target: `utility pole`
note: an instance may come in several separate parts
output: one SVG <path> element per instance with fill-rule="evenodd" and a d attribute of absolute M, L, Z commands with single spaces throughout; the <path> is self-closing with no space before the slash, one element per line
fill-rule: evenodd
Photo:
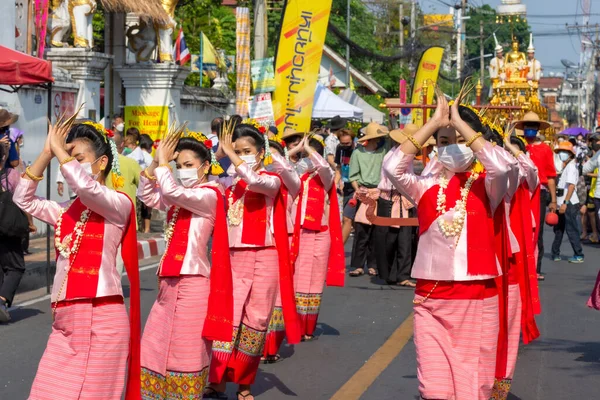
<path fill-rule="evenodd" d="M 457 78 L 462 80 L 462 74 L 464 65 L 465 45 L 465 28 L 464 17 L 466 13 L 467 0 L 461 0 L 461 5 L 458 11 L 458 16 L 459 30 L 457 44 Z"/>
<path fill-rule="evenodd" d="M 254 21 L 254 58 L 257 60 L 265 58 L 267 54 L 267 21 L 266 4 L 266 0 L 255 0 Z"/>
<path fill-rule="evenodd" d="M 416 0 L 412 0 L 411 5 L 411 40 L 414 40 L 416 33 L 416 8 L 417 2 Z"/>
<path fill-rule="evenodd" d="M 346 49 L 346 88 L 350 90 L 350 46 L 347 42 Z M 347 32 L 346 32 L 348 41 L 350 38 L 350 19 L 351 17 L 350 0 L 347 0 Z"/>
<path fill-rule="evenodd" d="M 402 53 L 404 49 L 404 27 L 403 22 L 404 14 L 403 7 L 404 5 L 402 1 L 400 1 L 399 6 L 399 40 L 400 52 Z M 400 65 L 402 68 L 402 59 L 400 59 Z"/>
<path fill-rule="evenodd" d="M 480 20 L 480 79 L 482 86 L 484 83 L 484 79 L 485 75 L 484 73 L 485 69 L 484 62 L 484 25 L 483 20 Z"/>

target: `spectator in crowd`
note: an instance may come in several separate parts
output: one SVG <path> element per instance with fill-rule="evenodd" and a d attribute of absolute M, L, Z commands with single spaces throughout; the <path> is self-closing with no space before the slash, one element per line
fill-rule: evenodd
<path fill-rule="evenodd" d="M 554 162 L 554 155 L 552 149 L 537 138 L 539 131 L 544 130 L 551 126 L 548 122 L 540 120 L 539 116 L 534 112 L 529 112 L 524 115 L 523 120 L 515 122 L 515 128 L 523 132 L 523 135 L 528 144 L 527 149 L 529 156 L 537 168 L 541 186 L 540 197 L 540 216 L 536 223 L 540 227 L 538 238 L 538 246 L 537 272 L 539 281 L 545 279 L 541 272 L 542 261 L 544 254 L 544 248 L 543 231 L 546 212 L 547 208 L 552 212 L 557 212 L 556 187 L 556 168 Z"/>
<path fill-rule="evenodd" d="M 579 204 L 579 199 L 576 191 L 576 187 L 579 177 L 579 173 L 575 159 L 576 156 L 574 146 L 569 142 L 561 142 L 555 152 L 559 154 L 560 158 L 563 163 L 563 171 L 559 178 L 557 186 L 557 203 L 559 207 L 559 220 L 558 224 L 554 226 L 555 237 L 552 246 L 552 259 L 555 261 L 561 261 L 560 249 L 564 233 L 566 231 L 574 253 L 573 257 L 569 258 L 569 263 L 581 263 L 585 260 L 580 240 L 580 232 L 578 220 Z"/>
<path fill-rule="evenodd" d="M 582 168 L 582 174 L 587 175 L 592 177 L 592 181 L 590 186 L 590 199 L 593 206 L 594 215 L 593 218 L 597 228 L 598 221 L 596 212 L 600 211 L 600 181 L 598 178 L 598 173 L 600 165 L 598 160 L 600 156 L 600 134 L 595 134 L 590 139 L 591 148 L 594 154 L 587 162 L 585 162 Z M 597 232 L 594 239 L 598 239 Z"/>
<path fill-rule="evenodd" d="M 143 233 L 151 233 L 151 227 L 152 209 L 142 202 L 139 203 L 140 211 L 143 229 Z M 141 148 L 143 152 L 149 156 L 152 161 L 153 159 L 151 153 L 152 153 L 153 147 L 154 142 L 149 135 L 143 133 L 140 137 L 140 143 L 139 147 Z M 152 164 L 151 160 L 148 165 Z"/>
<path fill-rule="evenodd" d="M 383 160 L 387 152 L 386 139 L 389 132 L 387 128 L 376 123 L 372 122 L 365 129 L 366 134 L 358 140 L 361 145 L 353 151 L 350 162 L 349 180 L 355 191 L 355 198 L 369 197 L 376 201 L 379 192 L 377 188 L 380 181 Z M 355 207 L 355 216 L 350 211 L 347 215 L 354 220 L 354 240 L 353 244 L 350 276 L 355 277 L 364 274 L 363 266 L 367 261 L 369 275 L 373 276 L 377 275 L 372 252 L 372 226 L 366 218 L 366 206 L 359 202 Z"/>
<path fill-rule="evenodd" d="M 5 145 L 8 144 L 8 151 L 4 165 L 5 168 L 18 168 L 20 161 L 19 155 L 16 144 L 10 137 L 10 126 L 18 120 L 18 115 L 11 113 L 4 109 L 0 109 L 0 138 L 4 143 Z"/>
<path fill-rule="evenodd" d="M 325 140 L 325 154 L 326 158 L 333 170 L 337 169 L 334 160 L 337 147 L 340 143 L 339 137 L 339 133 L 346 125 L 347 121 L 339 116 L 335 116 L 329 122 L 326 127 L 328 135 Z"/>
<path fill-rule="evenodd" d="M 283 133 L 281 139 L 285 142 L 287 150 L 289 151 L 297 147 L 297 146 L 301 141 L 305 134 L 298 132 L 291 128 L 286 128 Z M 288 155 L 290 163 L 294 165 L 300 160 L 301 154 L 300 152 L 296 153 L 292 153 Z"/>
<path fill-rule="evenodd" d="M 125 147 L 131 150 L 127 156 L 137 162 L 140 166 L 143 171 L 152 163 L 153 158 L 150 153 L 144 151 L 140 146 L 141 134 L 137 128 L 128 128 L 125 139 Z"/>
<path fill-rule="evenodd" d="M 354 133 L 348 129 L 342 129 L 339 134 L 340 143 L 336 149 L 334 161 L 335 167 L 335 183 L 339 193 L 343 196 L 342 206 L 342 210 L 345 210 L 349 202 L 354 196 L 355 191 L 350 179 L 350 159 L 355 148 L 354 137 Z M 348 211 L 348 215 L 343 214 L 342 231 L 343 242 L 346 242 L 351 232 L 355 210 L 349 207 Z"/>
<path fill-rule="evenodd" d="M 142 170 L 138 163 L 132 159 L 122 154 L 121 153 L 124 147 L 124 139 L 120 130 L 115 130 L 113 138 L 118 152 L 120 153 L 118 157 L 121 173 L 124 179 L 124 185 L 120 190 L 127 194 L 133 202 L 135 207 L 136 202 L 137 186 L 138 188 L 140 174 Z M 106 186 L 109 188 L 114 189 L 112 179 L 106 179 Z"/>

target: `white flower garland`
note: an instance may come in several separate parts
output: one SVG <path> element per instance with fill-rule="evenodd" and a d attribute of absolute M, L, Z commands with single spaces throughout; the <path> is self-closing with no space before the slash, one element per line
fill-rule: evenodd
<path fill-rule="evenodd" d="M 79 248 L 90 213 L 90 209 L 86 209 L 82 212 L 79 220 L 76 224 L 73 232 L 65 236 L 61 242 L 61 230 L 63 215 L 66 210 L 66 208 L 61 209 L 57 223 L 55 235 L 55 247 L 64 258 L 68 260 L 72 254 L 76 254 Z M 73 241 L 73 234 L 75 234 L 75 237 Z"/>
<path fill-rule="evenodd" d="M 464 188 L 460 189 L 461 197 L 458 201 L 457 199 L 455 206 L 449 210 L 454 212 L 453 219 L 451 223 L 446 222 L 443 218 L 437 218 L 438 225 L 442 233 L 445 238 L 455 237 L 457 242 L 459 238 L 463 228 L 466 216 L 466 210 L 467 198 L 473 183 L 478 179 L 479 174 L 475 172 L 472 172 L 466 183 Z M 445 175 L 445 171 L 443 171 L 440 176 L 439 181 L 439 187 L 437 199 L 437 210 L 442 217 L 446 212 L 446 198 L 445 191 L 448 186 L 449 180 Z"/>

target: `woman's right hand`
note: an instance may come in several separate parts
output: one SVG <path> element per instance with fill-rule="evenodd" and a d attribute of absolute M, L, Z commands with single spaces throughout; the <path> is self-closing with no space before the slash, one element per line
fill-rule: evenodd
<path fill-rule="evenodd" d="M 448 102 L 443 92 L 437 87 L 435 89 L 437 105 L 436 109 L 432 117 L 432 121 L 437 124 L 438 128 L 446 127 L 450 125 L 450 109 L 448 105 Z"/>
<path fill-rule="evenodd" d="M 235 152 L 233 146 L 233 141 L 232 139 L 233 133 L 225 133 L 222 137 L 219 142 L 222 150 L 227 156 L 231 158 L 234 153 L 235 155 Z"/>
<path fill-rule="evenodd" d="M 308 140 L 308 135 L 304 135 L 304 136 L 302 139 L 295 147 L 288 151 L 288 156 L 292 157 L 301 152 L 304 148 L 305 144 Z"/>

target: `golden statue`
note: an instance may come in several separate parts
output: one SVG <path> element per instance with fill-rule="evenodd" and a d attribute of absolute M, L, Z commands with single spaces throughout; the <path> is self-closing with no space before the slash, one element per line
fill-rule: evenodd
<path fill-rule="evenodd" d="M 74 46 L 80 48 L 93 48 L 92 18 L 96 10 L 96 0 L 52 0 L 50 4 L 50 14 L 48 20 L 48 41 L 50 46 L 55 47 L 68 47 L 67 40 L 71 31 L 74 38 Z"/>
<path fill-rule="evenodd" d="M 519 51 L 519 43 L 515 37 L 512 42 L 512 50 L 507 54 L 505 59 L 505 63 L 509 64 L 526 65 L 527 63 L 527 58 L 525 53 Z"/>

